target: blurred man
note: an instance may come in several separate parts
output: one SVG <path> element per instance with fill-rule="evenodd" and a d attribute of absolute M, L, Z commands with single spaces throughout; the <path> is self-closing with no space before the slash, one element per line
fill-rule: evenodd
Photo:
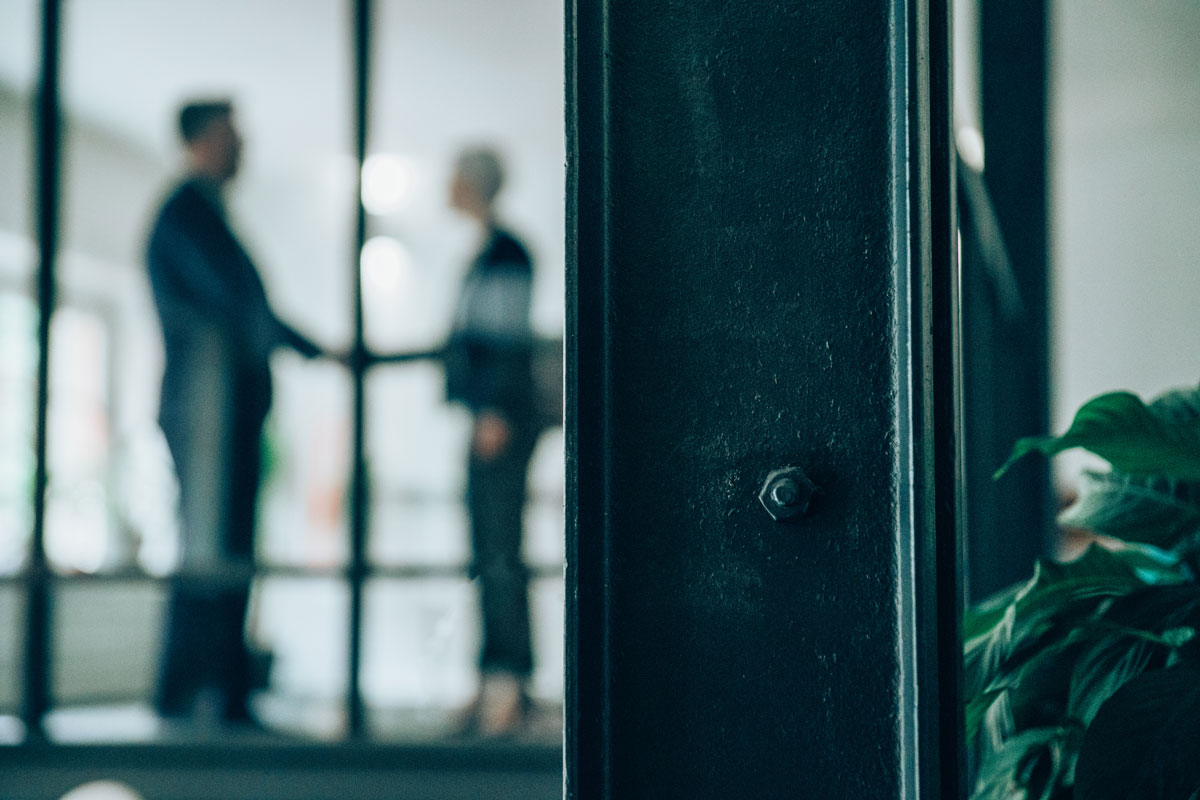
<path fill-rule="evenodd" d="M 479 581 L 483 635 L 480 664 L 482 674 L 479 692 L 464 714 L 463 728 L 491 736 L 513 733 L 523 724 L 528 704 L 526 685 L 532 666 L 526 571 L 521 560 L 522 518 L 526 494 L 526 473 L 538 436 L 531 365 L 532 334 L 530 324 L 532 262 L 524 246 L 496 222 L 495 201 L 504 181 L 501 161 L 493 151 L 481 148 L 464 151 L 458 158 L 450 188 L 450 204 L 480 225 L 482 242 L 463 282 L 451 335 L 444 353 L 449 400 L 463 403 L 473 414 L 473 428 L 468 463 L 467 498 L 473 553 L 472 575 Z"/>
<path fill-rule="evenodd" d="M 242 146 L 229 100 L 185 104 L 179 114 L 179 129 L 186 153 L 187 174 L 165 201 L 152 228 L 147 251 L 148 271 L 164 337 L 165 359 L 159 419 L 179 477 L 183 573 L 217 566 L 243 568 L 234 579 L 218 586 L 180 579 L 172 589 L 156 701 L 159 712 L 166 717 L 189 717 L 202 697 L 206 714 L 230 723 L 251 722 L 247 702 L 251 684 L 251 659 L 243 633 L 248 596 L 260 471 L 261 434 L 272 396 L 269 357 L 274 349 L 287 346 L 310 358 L 319 354 L 319 348 L 281 321 L 270 308 L 259 274 L 228 225 L 221 191 L 237 175 Z"/>

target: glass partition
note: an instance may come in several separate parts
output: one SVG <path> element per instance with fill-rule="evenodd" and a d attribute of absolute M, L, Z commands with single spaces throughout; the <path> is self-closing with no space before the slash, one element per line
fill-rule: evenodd
<path fill-rule="evenodd" d="M 354 4 L 345 0 L 223 0 L 198 6 L 178 0 L 74 0 L 61 6 L 62 183 L 56 306 L 51 321 L 45 550 L 49 570 L 49 737 L 60 743 L 186 741 L 251 732 L 336 740 L 357 735 L 349 687 L 358 683 L 370 736 L 407 743 L 454 735 L 480 684 L 480 580 L 465 497 L 475 409 L 448 402 L 442 352 L 463 302 L 463 282 L 482 242 L 480 228 L 447 204 L 456 156 L 467 145 L 495 148 L 508 176 L 496 212 L 532 255 L 530 314 L 524 333 L 533 352 L 561 353 L 564 243 L 561 3 L 530 0 L 509 4 L 374 2 L 369 151 L 360 179 L 353 150 Z M 20 706 L 25 564 L 31 527 L 37 312 L 29 196 L 32 164 L 29 103 L 41 5 L 23 0 L 0 8 L 0 180 L 13 182 L 0 201 L 0 576 L 0 617 L 13 620 L 0 635 L 0 717 Z M 560 742 L 562 686 L 563 436 L 552 418 L 532 427 L 518 548 L 533 658 L 521 692 L 531 711 L 521 732 L 550 747 Z M 365 565 L 350 562 L 354 387 L 349 368 L 357 288 L 363 289 L 363 338 L 383 360 L 366 368 L 365 460 L 369 527 Z M 268 360 L 273 389 L 265 422 L 240 423 L 258 388 L 257 338 L 264 328 L 236 321 L 258 281 L 273 313 L 313 342 L 326 357 L 304 358 L 304 343 L 269 327 L 295 347 L 276 347 Z M 228 538 L 238 500 L 251 497 L 250 543 L 238 550 Z M 231 716 L 228 699 L 241 692 L 212 677 L 219 673 L 250 686 L 246 716 Z M 212 119 L 223 134 L 231 171 L 212 172 Z M 550 397 L 561 393 L 561 362 L 538 358 Z M 183 709 L 168 700 L 172 677 L 188 683 Z M 356 205 L 368 210 L 365 246 L 357 248 Z M 197 360 L 182 394 L 173 382 L 188 359 Z M 185 194 L 192 204 L 172 218 L 163 211 Z M 218 259 L 208 249 L 217 234 L 228 247 Z M 183 672 L 167 664 L 226 663 Z M 219 450 L 228 439 L 257 446 Z"/>
<path fill-rule="evenodd" d="M 493 207 L 496 224 L 525 246 L 533 265 L 530 331 L 543 340 L 562 340 L 563 303 L 565 147 L 562 120 L 562 4 L 551 0 L 526 0 L 502 4 L 381 0 L 375 10 L 371 128 L 363 177 L 363 200 L 368 213 L 368 240 L 362 254 L 366 339 L 371 350 L 384 355 L 438 351 L 462 322 L 469 275 L 492 236 L 453 199 L 459 156 L 468 148 L 496 154 L 504 177 Z M 431 735 L 460 727 L 473 699 L 486 703 L 487 663 L 480 675 L 481 639 L 487 637 L 480 604 L 488 580 L 472 535 L 472 512 L 466 498 L 475 409 L 449 401 L 443 360 L 436 357 L 375 366 L 367 384 L 367 453 L 371 490 L 368 558 L 379 576 L 367 593 L 363 686 L 376 731 L 382 736 L 403 736 L 404 722 Z M 519 556 L 530 577 L 527 589 L 534 667 L 523 684 L 533 707 L 524 731 L 558 740 L 562 685 L 563 441 L 559 427 L 542 432 L 529 464 Z"/>
<path fill-rule="evenodd" d="M 183 478 L 160 425 L 160 414 L 178 411 L 178 395 L 167 401 L 162 377 L 168 356 L 180 363 L 194 351 L 165 349 L 163 327 L 147 267 L 148 244 L 159 211 L 189 176 L 207 175 L 181 139 L 180 108 L 189 101 L 229 100 L 242 145 L 234 179 L 187 214 L 222 221 L 252 262 L 274 314 L 331 353 L 346 351 L 352 335 L 354 173 L 348 93 L 352 60 L 348 10 L 342 1 L 207 3 L 80 0 L 63 5 L 64 170 L 58 304 L 52 327 L 46 553 L 60 579 L 53 623 L 56 663 L 50 733 L 63 740 L 140 737 L 150 719 L 149 735 L 190 734 L 202 727 L 204 691 L 191 698 L 196 725 L 163 725 L 154 707 L 162 656 L 176 627 L 192 624 L 169 598 L 187 580 L 217 593 L 254 581 L 244 625 L 250 661 L 240 672 L 253 675 L 252 716 L 268 728 L 327 736 L 340 730 L 335 709 L 345 690 L 345 584 L 339 579 L 305 579 L 346 563 L 346 483 L 350 461 L 349 374 L 335 359 L 308 359 L 283 346 L 270 355 L 273 394 L 258 453 L 226 456 Z M 253 455 L 261 459 L 253 548 L 241 557 L 197 557 L 197 518 L 182 514 L 181 492 L 202 493 L 206 481 L 252 481 L 237 463 Z M 190 248 L 205 255 L 217 235 L 183 225 L 168 257 L 198 273 Z M 198 424 L 205 406 L 220 407 L 219 373 L 196 373 L 188 424 Z M 241 425 L 248 397 L 238 393 L 221 424 Z M 230 293 L 228 303 L 244 302 L 245 289 Z M 207 311 L 214 319 L 227 310 L 217 303 Z M 213 269 L 236 269 L 227 257 Z"/>
<path fill-rule="evenodd" d="M 31 198 L 34 179 L 31 104 L 38 57 L 39 5 L 35 0 L 16 0 L 0 4 L 0 582 L 0 639 L 0 742 L 18 741 L 24 733 L 15 716 L 22 699 L 21 679 L 25 609 L 23 585 L 15 576 L 26 566 L 33 519 L 33 495 L 36 404 L 37 318 L 33 282 L 35 253 Z"/>

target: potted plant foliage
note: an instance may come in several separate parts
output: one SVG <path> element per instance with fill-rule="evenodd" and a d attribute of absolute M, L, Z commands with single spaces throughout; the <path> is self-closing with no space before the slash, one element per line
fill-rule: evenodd
<path fill-rule="evenodd" d="M 964 619 L 966 725 L 974 768 L 973 800 L 1063 800 L 1200 799 L 1200 520 L 1200 390 L 1169 391 L 1147 405 L 1128 391 L 1105 394 L 1084 404 L 1063 436 L 1022 439 L 998 477 L 1015 461 L 1037 451 L 1048 456 L 1079 446 L 1109 461 L 1111 470 L 1085 472 L 1077 501 L 1060 516 L 1060 523 L 1093 531 L 1103 541 L 1070 563 L 1038 562 L 1032 578 L 971 608 Z"/>

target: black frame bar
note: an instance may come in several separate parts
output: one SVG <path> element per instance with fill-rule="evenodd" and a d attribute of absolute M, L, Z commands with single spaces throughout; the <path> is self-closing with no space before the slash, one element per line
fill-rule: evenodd
<path fill-rule="evenodd" d="M 37 277 L 38 327 L 37 401 L 35 431 L 35 471 L 33 504 L 34 515 L 27 570 L 26 631 L 23 672 L 24 682 L 21 714 L 28 738 L 36 741 L 44 735 L 41 722 L 49 707 L 52 673 L 50 576 L 44 548 L 48 472 L 47 455 L 50 328 L 55 305 L 61 161 L 61 127 L 59 97 L 59 45 L 61 38 L 61 0 L 44 0 L 42 6 L 40 74 L 34 120 L 37 166 L 34 184 L 39 265 Z"/>
<path fill-rule="evenodd" d="M 353 0 L 353 32 L 355 48 L 354 135 L 357 170 L 356 186 L 355 241 L 352 265 L 354 309 L 354 357 L 352 365 L 353 397 L 352 417 L 353 421 L 350 540 L 350 633 L 347 696 L 348 732 L 351 738 L 361 737 L 366 726 L 360 683 L 362 658 L 362 631 L 367 542 L 369 531 L 367 515 L 369 478 L 365 460 L 365 413 L 366 369 L 364 334 L 364 304 L 360 256 L 366 237 L 366 212 L 362 200 L 362 168 L 365 161 L 369 127 L 371 22 L 373 7 L 372 0 Z"/>

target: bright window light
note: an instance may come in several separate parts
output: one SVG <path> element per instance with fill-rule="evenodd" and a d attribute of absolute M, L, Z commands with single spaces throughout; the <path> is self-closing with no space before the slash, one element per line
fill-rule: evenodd
<path fill-rule="evenodd" d="M 365 242 L 361 254 L 361 277 L 365 293 L 395 294 L 401 292 L 411 283 L 412 273 L 412 262 L 410 254 L 403 244 L 394 238 L 383 236 L 376 236 Z"/>
<path fill-rule="evenodd" d="M 364 161 L 362 179 L 362 203 L 369 214 L 384 215 L 403 210 L 411 203 L 415 181 L 415 162 L 410 158 L 389 154 L 376 154 L 369 157 Z"/>

